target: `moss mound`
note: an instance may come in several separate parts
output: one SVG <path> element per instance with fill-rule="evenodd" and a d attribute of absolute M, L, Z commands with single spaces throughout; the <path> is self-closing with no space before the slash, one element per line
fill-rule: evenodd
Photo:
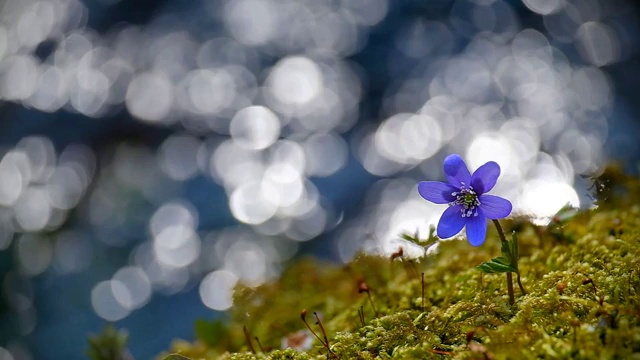
<path fill-rule="evenodd" d="M 640 359 L 640 190 L 638 180 L 624 176 L 617 168 L 610 168 L 594 182 L 598 197 L 598 209 L 576 213 L 564 213 L 547 226 L 537 226 L 524 219 L 503 221 L 506 232 L 516 231 L 520 240 L 520 269 L 527 294 L 523 295 L 516 289 L 516 303 L 509 305 L 504 274 L 483 274 L 474 267 L 499 254 L 500 242 L 495 232 L 489 231 L 487 242 L 479 248 L 473 248 L 465 241 L 442 241 L 437 254 L 416 261 L 361 255 L 345 266 L 304 259 L 292 264 L 277 281 L 252 288 L 239 286 L 236 290 L 234 305 L 225 324 L 201 322 L 197 325 L 198 341 L 191 343 L 177 340 L 169 351 L 195 359 L 509 359 L 557 358 L 596 359 Z M 330 351 L 306 329 L 301 317 L 302 309 L 307 309 L 306 320 L 313 331 L 324 338 L 313 312 L 317 312 L 328 338 Z M 284 340 L 295 349 L 280 350 Z"/>

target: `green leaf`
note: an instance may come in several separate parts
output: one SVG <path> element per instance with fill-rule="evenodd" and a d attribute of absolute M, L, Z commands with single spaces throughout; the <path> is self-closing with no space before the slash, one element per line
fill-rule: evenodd
<path fill-rule="evenodd" d="M 516 273 L 518 270 L 519 248 L 518 244 L 518 240 L 516 232 L 512 232 L 512 239 L 510 243 L 510 244 L 512 259 L 511 265 L 516 269 Z"/>
<path fill-rule="evenodd" d="M 511 264 L 510 259 L 506 258 L 506 257 L 502 255 L 481 264 L 477 268 L 481 271 L 485 273 L 499 273 L 512 272 L 516 272 L 516 270 Z"/>
<path fill-rule="evenodd" d="M 166 357 L 161 360 L 191 360 L 190 358 L 177 354 L 171 354 Z"/>
<path fill-rule="evenodd" d="M 229 331 L 226 325 L 223 321 L 216 320 L 214 321 L 201 320 L 203 319 L 195 321 L 195 333 L 197 338 L 209 346 L 214 347 L 219 344 L 221 340 L 222 340 L 228 335 Z"/>
<path fill-rule="evenodd" d="M 416 244 L 420 244 L 420 242 L 419 238 L 415 235 L 404 232 L 400 234 L 400 237 L 405 240 Z"/>
<path fill-rule="evenodd" d="M 111 325 L 107 325 L 99 335 L 90 335 L 88 338 L 89 347 L 87 350 L 87 356 L 93 360 L 123 360 L 131 358 L 129 357 L 126 347 L 127 347 L 128 335 L 126 331 L 118 330 Z"/>
<path fill-rule="evenodd" d="M 511 246 L 509 241 L 503 241 L 501 245 L 501 256 L 506 256 L 508 259 L 511 255 Z"/>
<path fill-rule="evenodd" d="M 516 232 L 512 232 L 512 241 L 503 241 L 501 245 L 501 255 L 476 267 L 481 271 L 487 273 L 499 273 L 512 272 L 519 273 L 518 266 L 519 251 Z"/>
<path fill-rule="evenodd" d="M 432 224 L 432 225 L 429 226 L 429 234 L 428 238 L 430 242 L 433 238 L 433 240 L 437 240 L 436 235 L 436 226 Z"/>

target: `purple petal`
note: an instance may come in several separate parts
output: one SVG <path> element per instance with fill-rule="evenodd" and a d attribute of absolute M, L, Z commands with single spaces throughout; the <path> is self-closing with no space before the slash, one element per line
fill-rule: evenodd
<path fill-rule="evenodd" d="M 479 246 L 483 244 L 485 240 L 487 228 L 485 216 L 482 212 L 482 210 L 478 209 L 478 215 L 467 218 L 466 227 L 466 233 L 468 241 L 471 245 L 475 246 Z"/>
<path fill-rule="evenodd" d="M 470 173 L 465 163 L 461 157 L 457 154 L 453 154 L 446 157 L 444 161 L 444 172 L 450 184 L 456 187 L 461 188 L 463 182 L 465 187 L 467 187 L 470 185 L 471 177 Z"/>
<path fill-rule="evenodd" d="M 451 237 L 457 234 L 461 231 L 465 224 L 465 218 L 462 217 L 462 211 L 461 213 L 462 205 L 456 205 L 450 207 L 445 210 L 440 219 L 437 228 L 437 236 L 443 239 Z"/>
<path fill-rule="evenodd" d="M 451 194 L 454 192 L 458 192 L 458 189 L 448 184 L 442 182 L 432 181 L 423 181 L 418 184 L 418 191 L 423 198 L 434 203 L 439 204 L 446 204 L 453 201 L 457 198 Z"/>
<path fill-rule="evenodd" d="M 500 174 L 500 167 L 496 162 L 490 161 L 479 167 L 473 174 L 471 178 L 471 184 L 476 192 L 478 194 L 482 194 L 487 192 L 491 190 L 495 185 L 498 178 Z"/>
<path fill-rule="evenodd" d="M 479 198 L 480 203 L 479 207 L 487 218 L 492 219 L 500 219 L 508 216 L 511 212 L 512 208 L 512 204 L 507 200 L 503 198 L 497 196 L 489 195 L 480 195 Z"/>

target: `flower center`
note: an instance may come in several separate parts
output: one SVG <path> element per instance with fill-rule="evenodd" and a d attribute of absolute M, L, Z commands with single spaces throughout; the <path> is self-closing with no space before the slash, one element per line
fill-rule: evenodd
<path fill-rule="evenodd" d="M 468 189 L 463 182 L 460 190 L 451 194 L 451 195 L 456 197 L 456 199 L 448 205 L 460 205 L 463 207 L 461 209 L 462 217 L 478 216 L 477 208 L 481 204 L 479 200 L 478 196 L 470 185 Z"/>

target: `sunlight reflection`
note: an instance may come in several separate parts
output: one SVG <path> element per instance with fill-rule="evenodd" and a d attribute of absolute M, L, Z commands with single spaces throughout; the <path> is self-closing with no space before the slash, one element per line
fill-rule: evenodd
<path fill-rule="evenodd" d="M 129 310 L 118 301 L 118 298 L 130 298 L 129 290 L 121 281 L 113 280 L 107 280 L 99 283 L 94 287 L 91 293 L 91 301 L 93 308 L 97 315 L 108 321 L 116 321 L 125 317 L 129 314 Z"/>
<path fill-rule="evenodd" d="M 211 309 L 220 311 L 228 309 L 233 304 L 232 295 L 232 290 L 238 280 L 237 276 L 233 272 L 226 270 L 216 270 L 207 275 L 202 281 L 200 285 L 200 295 L 204 304 Z"/>

